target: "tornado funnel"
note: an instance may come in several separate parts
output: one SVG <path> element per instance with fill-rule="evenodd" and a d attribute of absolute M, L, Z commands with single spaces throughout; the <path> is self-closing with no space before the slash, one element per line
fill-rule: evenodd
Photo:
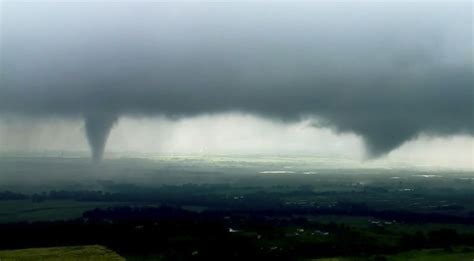
<path fill-rule="evenodd" d="M 114 124 L 117 120 L 117 116 L 115 114 L 105 113 L 90 113 L 85 115 L 85 128 L 88 141 L 92 154 L 92 158 L 94 162 L 99 162 L 102 160 L 104 151 L 108 137 L 110 131 Z"/>

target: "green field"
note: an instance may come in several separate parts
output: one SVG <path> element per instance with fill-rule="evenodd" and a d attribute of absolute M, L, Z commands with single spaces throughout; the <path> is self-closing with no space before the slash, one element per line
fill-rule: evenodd
<path fill-rule="evenodd" d="M 33 202 L 30 200 L 10 200 L 6 201 L 0 201 L 0 223 L 16 222 L 25 221 L 29 222 L 42 221 L 51 221 L 75 219 L 81 217 L 82 213 L 89 210 L 103 207 L 119 205 L 121 203 L 95 202 L 83 202 L 71 200 L 53 200 L 42 202 Z"/>
<path fill-rule="evenodd" d="M 378 260 L 397 261 L 470 261 L 474 260 L 474 249 L 470 248 L 464 248 L 460 247 L 449 251 L 442 249 L 429 249 L 412 251 L 406 252 L 391 256 L 379 256 L 367 258 L 359 257 L 341 257 L 331 258 L 315 259 L 321 261 L 361 261 L 365 260 L 372 261 Z"/>
<path fill-rule="evenodd" d="M 79 260 L 102 261 L 119 261 L 126 260 L 114 252 L 102 246 L 95 245 L 91 246 L 79 246 L 63 247 L 41 248 L 36 248 L 16 250 L 8 250 L 0 251 L 0 260 L 5 261 L 15 260 L 24 261 L 35 261 L 39 260 L 46 261 L 70 261 Z"/>

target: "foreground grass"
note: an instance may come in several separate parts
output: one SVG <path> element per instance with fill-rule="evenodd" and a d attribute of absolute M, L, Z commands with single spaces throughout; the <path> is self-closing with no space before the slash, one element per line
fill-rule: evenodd
<path fill-rule="evenodd" d="M 388 256 L 366 257 L 368 258 L 354 257 L 339 257 L 331 258 L 315 259 L 321 261 L 361 261 L 366 260 L 373 261 L 377 260 L 398 261 L 470 261 L 474 260 L 474 249 L 466 248 L 457 248 L 452 251 L 448 251 L 441 249 L 432 249 L 418 250 L 401 253 L 396 255 Z"/>
<path fill-rule="evenodd" d="M 37 248 L 14 250 L 8 250 L 0 251 L 0 261 L 7 261 L 16 260 L 23 261 L 37 260 L 46 261 L 73 261 L 78 260 L 101 261 L 119 261 L 126 260 L 114 252 L 102 246 L 94 245 L 92 246 L 81 246 L 63 247 L 41 248 Z"/>
<path fill-rule="evenodd" d="M 387 260 L 399 261 L 404 260 L 410 260 L 423 261 L 427 260 L 438 261 L 447 261 L 451 260 L 456 261 L 464 261 L 462 260 L 470 261 L 474 260 L 474 250 L 472 249 L 467 250 L 457 249 L 452 252 L 439 249 L 435 249 L 431 250 L 424 250 L 412 251 L 404 253 L 394 256 L 388 257 Z"/>

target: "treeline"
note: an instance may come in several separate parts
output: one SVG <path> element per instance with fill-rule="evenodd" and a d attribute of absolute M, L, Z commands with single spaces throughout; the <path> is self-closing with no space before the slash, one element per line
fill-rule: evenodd
<path fill-rule="evenodd" d="M 28 195 L 19 193 L 15 193 L 10 191 L 0 191 L 0 200 L 21 200 L 28 199 L 31 197 Z"/>
<path fill-rule="evenodd" d="M 290 212 L 295 213 L 315 215 L 333 215 L 356 216 L 370 216 L 375 218 L 406 223 L 417 223 L 421 224 L 428 223 L 438 223 L 453 224 L 451 223 L 473 225 L 474 223 L 474 215 L 470 214 L 466 216 L 461 216 L 438 213 L 427 213 L 415 212 L 400 210 L 378 210 L 370 208 L 365 203 L 351 202 L 339 202 L 333 206 L 327 207 L 305 208 L 293 208 Z"/>
<path fill-rule="evenodd" d="M 30 199 L 35 202 L 40 202 L 48 200 L 65 200 L 111 202 L 115 202 L 147 204 L 163 204 L 177 206 L 191 205 L 204 207 L 208 209 L 233 212 L 238 211 L 255 211 L 270 216 L 315 215 L 367 216 L 390 221 L 409 223 L 426 223 L 463 224 L 474 225 L 474 212 L 464 216 L 435 212 L 425 213 L 401 210 L 379 210 L 371 208 L 365 203 L 342 201 L 330 206 L 310 205 L 285 205 L 287 193 L 261 191 L 249 192 L 240 196 L 223 193 L 229 188 L 218 185 L 183 185 L 181 186 L 165 186 L 158 188 L 141 188 L 130 186 L 125 186 L 118 188 L 121 192 L 85 191 L 52 191 L 45 193 L 29 195 L 7 192 L 0 193 L 0 199 Z M 290 197 L 297 193 L 311 193 L 309 189 L 304 187 L 295 191 L 290 192 Z"/>
<path fill-rule="evenodd" d="M 7 200 L 26 199 L 30 199 L 35 202 L 41 202 L 49 200 L 65 200 L 109 202 L 144 203 L 164 203 L 170 205 L 198 205 L 213 208 L 252 209 L 275 207 L 278 208 L 281 204 L 281 199 L 274 194 L 261 191 L 245 194 L 245 196 L 238 196 L 221 193 L 226 190 L 222 186 L 208 185 L 183 185 L 181 186 L 164 186 L 157 188 L 122 187 L 120 192 L 88 191 L 53 191 L 34 194 L 30 195 L 4 192 L 5 197 L 0 199 Z"/>

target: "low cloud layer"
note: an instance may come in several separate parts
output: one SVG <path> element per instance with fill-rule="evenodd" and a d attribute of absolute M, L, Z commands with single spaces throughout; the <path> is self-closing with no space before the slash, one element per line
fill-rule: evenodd
<path fill-rule="evenodd" d="M 338 134 L 326 128 L 313 127 L 311 120 L 294 123 L 285 123 L 253 117 L 252 115 L 231 114 L 205 115 L 177 120 L 160 117 L 121 117 L 115 125 L 108 140 L 107 150 L 104 156 L 109 159 L 128 157 L 142 157 L 154 159 L 158 156 L 200 156 L 204 157 L 223 156 L 276 156 L 304 158 L 312 162 L 325 161 L 331 165 L 317 165 L 322 168 L 419 168 L 433 170 L 448 169 L 452 170 L 473 171 L 474 137 L 470 136 L 457 135 L 446 137 L 439 137 L 423 135 L 405 143 L 387 154 L 376 159 L 365 160 L 365 147 L 359 136 L 350 133 Z M 81 118 L 73 119 L 44 118 L 26 121 L 20 117 L 0 117 L 0 155 L 8 155 L 54 157 L 85 157 L 88 153 L 88 143 L 84 122 Z"/>
<path fill-rule="evenodd" d="M 159 3 L 60 3 L 56 2 L 20 3 L 4 3 L 2 8 L 1 43 L 0 113 L 25 115 L 33 117 L 85 117 L 87 134 L 95 156 L 99 160 L 109 131 L 117 118 L 124 116 L 166 115 L 173 118 L 234 111 L 248 113 L 284 122 L 295 122 L 307 117 L 315 117 L 326 126 L 341 132 L 351 132 L 362 136 L 371 155 L 377 156 L 388 152 L 422 132 L 437 135 L 462 134 L 473 135 L 473 73 L 472 2 L 449 3 L 341 3 Z"/>

